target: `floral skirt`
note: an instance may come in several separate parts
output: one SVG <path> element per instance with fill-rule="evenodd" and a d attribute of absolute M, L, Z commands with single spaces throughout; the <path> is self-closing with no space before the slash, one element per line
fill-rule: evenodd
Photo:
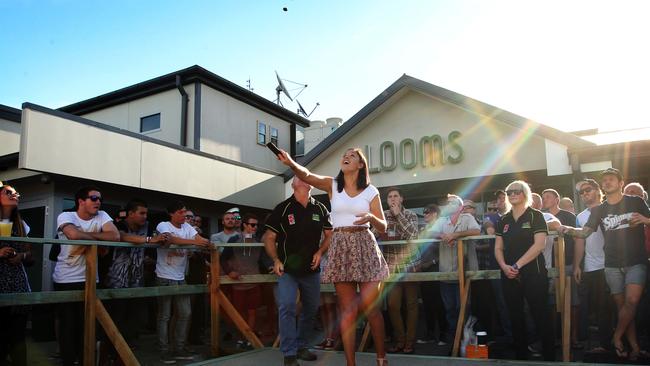
<path fill-rule="evenodd" d="M 382 281 L 388 278 L 389 274 L 388 266 L 373 235 L 367 228 L 356 227 L 335 228 L 332 237 L 330 247 L 328 251 L 328 260 L 321 276 L 321 283 L 354 282 L 358 283 Z"/>

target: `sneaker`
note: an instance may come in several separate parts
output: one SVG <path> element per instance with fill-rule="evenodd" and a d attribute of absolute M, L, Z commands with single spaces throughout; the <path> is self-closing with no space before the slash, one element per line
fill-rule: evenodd
<path fill-rule="evenodd" d="M 180 350 L 182 351 L 178 351 L 174 354 L 174 358 L 177 360 L 193 360 L 195 355 L 192 354 L 184 350 Z"/>
<path fill-rule="evenodd" d="M 302 348 L 298 350 L 297 354 L 297 358 L 301 360 L 308 361 L 315 361 L 317 358 L 316 354 L 310 351 L 306 348 Z"/>
<path fill-rule="evenodd" d="M 284 366 L 300 366 L 300 365 L 297 360 L 297 357 L 295 356 L 285 356 L 284 359 Z"/>
<path fill-rule="evenodd" d="M 160 362 L 164 364 L 176 364 L 176 360 L 174 358 L 170 353 L 171 352 L 162 352 L 160 356 Z"/>
<path fill-rule="evenodd" d="M 330 338 L 327 338 L 317 345 L 314 346 L 315 349 L 324 350 L 333 350 L 334 348 L 334 340 Z"/>
<path fill-rule="evenodd" d="M 448 344 L 445 341 L 441 340 L 440 339 L 437 343 L 438 346 L 445 346 Z"/>

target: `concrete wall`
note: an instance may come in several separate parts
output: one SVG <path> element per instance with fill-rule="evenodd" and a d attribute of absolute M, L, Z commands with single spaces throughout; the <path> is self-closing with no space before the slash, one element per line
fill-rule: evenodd
<path fill-rule="evenodd" d="M 180 145 L 180 127 L 182 102 L 180 93 L 176 88 L 167 91 L 83 115 L 84 118 L 99 122 L 130 131 L 140 133 L 140 118 L 159 113 L 161 114 L 160 130 L 143 133 L 144 135 L 164 141 Z M 194 127 L 194 84 L 188 84 L 183 87 L 189 96 L 187 146 L 193 146 Z"/>
<path fill-rule="evenodd" d="M 253 107 L 236 99 L 230 97 L 206 85 L 202 85 L 201 94 L 202 98 L 201 109 L 201 151 L 271 170 L 279 173 L 284 171 L 284 167 L 265 146 L 257 144 L 257 122 L 262 120 L 267 126 L 267 142 L 270 142 L 270 135 L 269 126 L 279 129 L 279 140 L 278 147 L 290 152 L 290 124 L 287 122 Z"/>
<path fill-rule="evenodd" d="M 20 123 L 15 122 L 3 119 L 0 119 L 0 156 L 4 156 L 10 154 L 19 152 L 20 136 L 20 131 L 21 127 Z"/>
<path fill-rule="evenodd" d="M 272 208 L 285 197 L 281 178 L 274 174 L 232 164 L 211 157 L 193 153 L 71 120 L 53 114 L 26 108 L 23 113 L 19 168 L 59 174 L 74 177 L 212 200 L 263 208 Z"/>
<path fill-rule="evenodd" d="M 518 129 L 511 126 L 418 92 L 408 90 L 383 105 L 365 121 L 360 123 L 339 146 L 328 152 L 326 156 L 309 167 L 314 173 L 335 176 L 339 170 L 340 158 L 348 147 L 370 147 L 369 166 L 373 169 L 379 167 L 380 158 L 379 154 L 380 146 L 384 141 L 391 141 L 398 151 L 401 141 L 412 138 L 417 146 L 422 136 L 440 135 L 444 143 L 445 156 L 453 158 L 458 157 L 458 151 L 449 143 L 449 134 L 456 130 L 462 134 L 456 141 L 463 154 L 462 161 L 454 163 L 448 158 L 443 164 L 438 163 L 424 167 L 419 160 L 412 168 L 406 169 L 399 164 L 391 171 L 384 170 L 371 175 L 372 183 L 380 187 L 405 184 L 484 176 L 517 172 L 546 169 L 545 140 L 535 135 L 532 129 Z M 407 143 L 405 150 L 406 161 L 410 163 L 410 147 Z M 386 157 L 386 161 L 390 164 L 390 159 Z"/>

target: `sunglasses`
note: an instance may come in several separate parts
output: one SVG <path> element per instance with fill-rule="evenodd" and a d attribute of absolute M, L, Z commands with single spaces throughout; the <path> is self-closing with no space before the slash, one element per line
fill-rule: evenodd
<path fill-rule="evenodd" d="M 233 217 L 235 218 L 233 219 L 237 220 L 241 220 L 241 216 L 239 215 L 237 215 Z"/>
<path fill-rule="evenodd" d="M 258 223 L 250 223 L 246 222 L 248 223 L 244 223 L 252 227 L 257 227 L 258 225 Z"/>
<path fill-rule="evenodd" d="M 587 187 L 587 188 L 579 190 L 579 194 L 581 195 L 587 193 L 591 193 L 593 190 L 593 188 L 589 187 Z"/>
<path fill-rule="evenodd" d="M 497 208 L 488 208 L 487 211 L 490 212 L 496 212 L 497 210 Z"/>
<path fill-rule="evenodd" d="M 519 195 L 523 193 L 523 190 L 519 189 L 513 189 L 511 190 L 507 190 L 506 193 L 508 196 L 515 195 Z"/>
<path fill-rule="evenodd" d="M 17 198 L 21 196 L 20 195 L 19 193 L 15 191 L 5 190 L 5 195 L 9 196 L 10 197 L 14 196 L 15 197 Z"/>
<path fill-rule="evenodd" d="M 185 215 L 186 220 L 187 219 L 191 219 L 195 217 L 192 215 Z"/>
<path fill-rule="evenodd" d="M 87 196 L 86 199 L 89 199 L 93 202 L 98 202 L 96 201 L 102 202 L 102 197 L 97 195 L 89 195 L 91 196 Z"/>

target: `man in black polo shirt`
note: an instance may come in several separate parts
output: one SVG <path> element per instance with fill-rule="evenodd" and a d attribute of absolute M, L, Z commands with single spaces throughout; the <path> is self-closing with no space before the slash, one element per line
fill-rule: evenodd
<path fill-rule="evenodd" d="M 279 314 L 280 348 L 284 355 L 284 365 L 298 365 L 297 358 L 312 361 L 316 359 L 316 355 L 307 350 L 306 334 L 312 327 L 313 319 L 318 309 L 320 296 L 320 259 L 329 247 L 332 230 L 329 213 L 325 206 L 310 196 L 311 186 L 295 177 L 292 183 L 294 194 L 276 207 L 267 221 L 264 239 L 266 252 L 274 262 L 274 273 L 279 276 L 277 297 Z M 302 309 L 298 326 L 296 328 L 296 299 L 298 288 L 301 295 Z"/>

